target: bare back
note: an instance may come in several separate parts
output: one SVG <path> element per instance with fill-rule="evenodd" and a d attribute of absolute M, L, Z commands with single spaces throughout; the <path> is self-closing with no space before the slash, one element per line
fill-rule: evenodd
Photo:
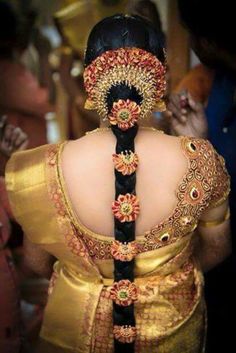
<path fill-rule="evenodd" d="M 80 222 L 95 233 L 111 236 L 114 234 L 114 222 L 113 215 L 111 211 L 111 205 L 114 200 L 115 188 L 114 166 L 111 157 L 115 150 L 116 140 L 111 131 L 99 131 L 99 132 L 88 135 L 78 140 L 67 143 L 62 154 L 62 168 L 67 194 L 70 200 L 76 215 Z M 135 140 L 135 147 L 140 161 L 137 173 L 137 179 L 136 190 L 140 203 L 142 211 L 136 222 L 136 234 L 142 235 L 151 228 L 170 216 L 174 209 L 177 203 L 176 191 L 186 172 L 188 167 L 188 162 L 182 151 L 180 140 L 179 138 L 163 134 L 157 131 L 141 128 Z"/>

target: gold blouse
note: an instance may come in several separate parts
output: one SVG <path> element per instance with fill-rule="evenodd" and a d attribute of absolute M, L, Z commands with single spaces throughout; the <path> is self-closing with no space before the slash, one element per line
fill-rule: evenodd
<path fill-rule="evenodd" d="M 110 252 L 113 239 L 93 232 L 84 226 L 75 214 L 67 193 L 61 169 L 61 153 L 65 143 L 46 145 L 35 149 L 17 153 L 13 155 L 7 166 L 6 180 L 10 200 L 14 214 L 29 240 L 41 247 L 57 258 L 50 283 L 48 301 L 45 312 L 41 335 L 43 339 L 70 352 L 85 353 L 111 353 L 113 349 L 112 320 L 112 300 L 108 297 L 113 281 L 113 259 Z M 194 233 L 202 214 L 207 208 L 216 206 L 227 198 L 229 191 L 229 178 L 222 158 L 215 151 L 208 141 L 193 138 L 181 137 L 181 147 L 188 161 L 188 169 L 176 191 L 177 200 L 175 208 L 168 218 L 136 239 L 138 251 L 135 261 L 135 282 L 138 287 L 138 300 L 135 304 L 136 325 L 138 332 L 135 344 L 137 353 L 153 353 L 157 348 L 159 353 L 199 353 L 204 351 L 205 323 L 205 310 L 202 296 L 203 278 L 197 263 L 192 254 Z"/>

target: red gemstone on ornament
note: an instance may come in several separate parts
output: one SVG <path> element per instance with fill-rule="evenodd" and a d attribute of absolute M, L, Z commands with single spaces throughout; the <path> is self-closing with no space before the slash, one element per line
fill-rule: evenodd
<path fill-rule="evenodd" d="M 192 196 L 195 200 L 196 199 L 199 197 L 199 194 L 197 190 L 195 189 L 194 191 L 193 189 Z"/>

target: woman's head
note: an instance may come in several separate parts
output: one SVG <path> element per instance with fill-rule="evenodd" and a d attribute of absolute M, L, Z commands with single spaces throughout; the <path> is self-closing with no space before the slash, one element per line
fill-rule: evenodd
<path fill-rule="evenodd" d="M 150 113 L 155 106 L 156 102 L 162 98 L 165 90 L 165 56 L 163 38 L 161 33 L 157 32 L 149 22 L 137 16 L 116 15 L 105 19 L 98 23 L 93 29 L 89 37 L 85 57 L 85 87 L 88 93 L 90 102 L 104 119 L 110 112 L 114 103 L 120 99 L 125 100 L 129 99 L 138 104 L 141 108 L 141 117 L 144 117 Z"/>
<path fill-rule="evenodd" d="M 133 47 L 143 49 L 153 54 L 162 62 L 164 62 L 165 58 L 163 50 L 164 44 L 162 35 L 146 20 L 138 16 L 115 15 L 104 19 L 97 24 L 92 30 L 88 40 L 85 58 L 85 65 L 88 65 L 95 59 L 106 51 L 122 48 Z"/>

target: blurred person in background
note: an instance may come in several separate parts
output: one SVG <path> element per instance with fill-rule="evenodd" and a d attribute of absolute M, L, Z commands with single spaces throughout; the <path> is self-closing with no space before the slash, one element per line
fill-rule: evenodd
<path fill-rule="evenodd" d="M 11 237 L 11 225 L 10 221 L 13 219 L 6 191 L 4 176 L 6 162 L 10 158 L 11 154 L 18 150 L 22 150 L 27 147 L 28 139 L 26 134 L 19 128 L 8 124 L 5 117 L 1 115 L 0 120 L 0 168 L 1 172 L 0 181 L 0 313 L 0 353 L 18 353 L 22 345 L 22 336 L 23 334 L 20 310 L 20 299 L 19 280 L 17 271 L 15 267 L 14 261 L 11 249 L 9 246 L 9 241 Z"/>
<path fill-rule="evenodd" d="M 88 35 L 93 25 L 100 19 L 112 14 L 124 12 L 127 4 L 127 0 L 96 0 L 88 1 L 83 0 L 79 1 L 75 0 L 64 1 L 64 6 L 54 14 L 54 19 L 62 40 L 62 45 L 55 52 L 58 62 L 56 65 L 59 76 L 55 76 L 56 82 L 56 89 L 58 93 L 58 97 L 56 97 L 56 108 L 60 125 L 62 130 L 62 136 L 66 134 L 71 139 L 82 137 L 86 132 L 94 129 L 99 126 L 99 119 L 98 115 L 95 111 L 89 110 L 85 107 L 86 97 L 83 80 L 84 65 L 83 60 L 84 52 Z M 65 111 L 67 115 L 66 119 L 61 116 Z M 62 106 L 62 99 L 66 104 L 66 110 L 64 105 Z M 51 60 L 56 62 L 55 57 Z"/>
<path fill-rule="evenodd" d="M 7 195 L 4 178 L 6 163 L 14 152 L 25 150 L 28 145 L 28 137 L 20 128 L 8 123 L 6 116 L 1 116 L 0 119 L 0 306 L 1 310 L 0 321 L 0 353 L 31 353 L 41 325 L 43 310 L 46 302 L 48 282 L 39 278 L 26 264 L 22 244 L 22 233 L 13 216 Z"/>
<path fill-rule="evenodd" d="M 54 109 L 49 102 L 49 90 L 45 87 L 41 87 L 38 80 L 24 64 L 22 64 L 21 60 L 29 44 L 35 20 L 35 14 L 32 10 L 23 20 L 18 12 L 6 1 L 0 1 L 0 113 L 8 116 L 8 121 L 14 125 L 19 127 L 26 132 L 29 138 L 29 143 L 28 148 L 47 143 L 47 138 L 45 114 Z"/>
<path fill-rule="evenodd" d="M 152 24 L 160 33 L 163 38 L 163 42 L 166 43 L 166 37 L 162 27 L 162 23 L 160 14 L 157 5 L 153 1 L 149 0 L 140 0 L 134 1 L 129 1 L 126 9 L 129 14 L 133 15 L 137 15 L 142 17 L 151 22 Z M 150 125 L 158 129 L 161 129 L 166 132 L 169 132 L 169 125 L 168 121 L 162 113 L 155 110 L 150 118 Z M 165 100 L 168 96 L 168 84 L 169 80 L 168 67 L 167 65 L 167 74 L 166 72 L 167 86 L 166 95 Z"/>
<path fill-rule="evenodd" d="M 232 36 L 234 32 L 234 3 L 228 0 L 223 3 L 216 2 L 212 3 L 201 0 L 179 0 L 180 15 L 184 24 L 189 31 L 192 48 L 199 58 L 202 64 L 192 70 L 182 81 L 177 88 L 178 93 L 171 96 L 169 105 L 171 129 L 174 134 L 208 138 L 217 150 L 225 159 L 227 167 L 231 177 L 231 186 L 232 190 L 230 200 L 233 252 L 231 257 L 218 267 L 206 275 L 206 296 L 208 304 L 208 311 L 209 317 L 208 352 L 214 352 L 231 351 L 234 344 L 234 333 L 233 326 L 229 323 L 234 321 L 236 291 L 233 283 L 236 273 L 235 245 L 236 223 L 236 46 Z"/>

